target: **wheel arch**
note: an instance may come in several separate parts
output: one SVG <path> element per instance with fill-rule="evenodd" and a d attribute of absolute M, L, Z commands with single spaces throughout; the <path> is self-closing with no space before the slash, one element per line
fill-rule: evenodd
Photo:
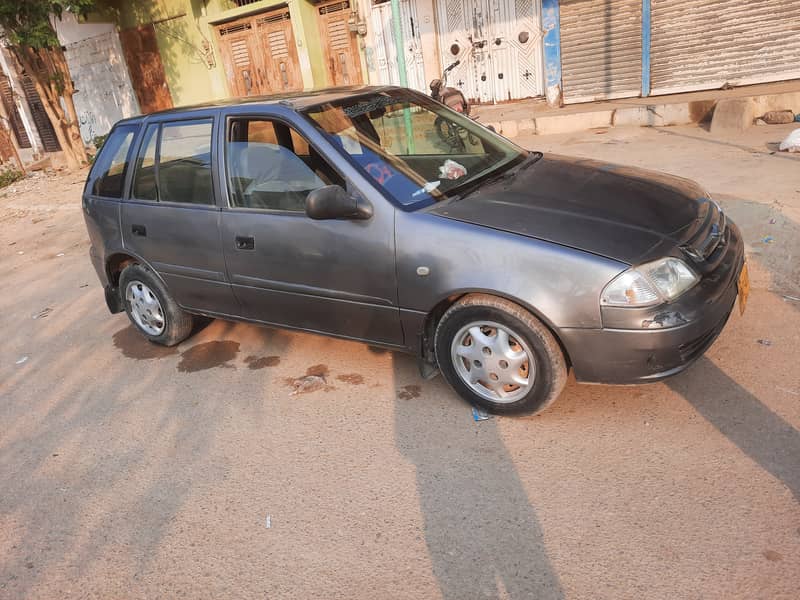
<path fill-rule="evenodd" d="M 558 332 L 558 328 L 535 307 L 524 301 L 512 295 L 489 289 L 469 288 L 456 291 L 440 299 L 428 312 L 423 323 L 423 329 L 421 337 L 422 348 L 420 349 L 424 360 L 435 362 L 435 351 L 433 344 L 435 330 L 442 317 L 448 309 L 465 296 L 476 294 L 488 295 L 503 299 L 517 304 L 529 312 L 541 322 L 551 333 L 559 345 L 569 368 L 572 364 L 566 348 Z"/>
<path fill-rule="evenodd" d="M 137 263 L 141 264 L 151 271 L 166 285 L 162 278 L 152 266 L 140 256 L 128 250 L 120 250 L 109 253 L 106 257 L 105 264 L 106 275 L 111 287 L 117 288 L 119 284 L 119 279 L 124 268 L 130 264 Z"/>

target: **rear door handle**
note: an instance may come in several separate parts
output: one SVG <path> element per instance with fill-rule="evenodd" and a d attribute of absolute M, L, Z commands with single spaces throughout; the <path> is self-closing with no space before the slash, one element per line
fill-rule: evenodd
<path fill-rule="evenodd" d="M 134 224 L 131 227 L 132 234 L 138 236 L 146 237 L 146 227 L 142 225 Z"/>
<path fill-rule="evenodd" d="M 236 236 L 235 241 L 235 246 L 237 250 L 254 250 L 255 246 L 254 237 L 250 236 Z"/>

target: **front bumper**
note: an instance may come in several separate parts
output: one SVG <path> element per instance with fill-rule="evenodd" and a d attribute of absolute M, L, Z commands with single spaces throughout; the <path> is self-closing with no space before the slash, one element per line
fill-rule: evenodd
<path fill-rule="evenodd" d="M 713 271 L 704 275 L 697 285 L 673 303 L 645 309 L 616 308 L 603 310 L 603 329 L 562 329 L 559 334 L 569 356 L 577 380 L 586 383 L 631 384 L 657 381 L 680 372 L 697 360 L 714 342 L 724 327 L 735 304 L 738 292 L 737 283 L 744 261 L 744 250 L 740 232 L 733 223 L 729 223 L 730 231 L 721 259 Z"/>

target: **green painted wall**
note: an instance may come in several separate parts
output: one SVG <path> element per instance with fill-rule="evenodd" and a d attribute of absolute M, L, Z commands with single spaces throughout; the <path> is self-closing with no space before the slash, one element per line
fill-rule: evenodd
<path fill-rule="evenodd" d="M 299 15 L 301 23 L 306 35 L 308 59 L 310 63 L 311 86 L 307 82 L 306 87 L 324 87 L 332 84 L 329 80 L 324 60 L 321 36 L 319 29 L 317 7 L 307 0 L 293 0 L 297 10 L 292 12 L 293 20 L 295 15 Z M 297 29 L 295 24 L 295 34 L 297 37 Z M 294 8 L 290 4 L 290 11 Z"/>
<path fill-rule="evenodd" d="M 204 53 L 212 43 L 207 26 L 201 23 L 199 14 L 203 4 L 202 0 L 124 0 L 117 3 L 118 15 L 117 22 L 122 29 L 153 23 L 165 73 L 174 104 L 178 106 L 197 103 L 224 96 L 223 90 L 213 84 L 213 71 L 219 70 L 219 66 L 209 68 Z"/>

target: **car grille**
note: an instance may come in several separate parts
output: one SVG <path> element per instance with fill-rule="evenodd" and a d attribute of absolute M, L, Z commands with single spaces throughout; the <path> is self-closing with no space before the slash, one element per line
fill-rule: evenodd
<path fill-rule="evenodd" d="M 684 252 L 695 262 L 712 262 L 715 257 L 721 255 L 721 251 L 727 243 L 730 233 L 725 214 L 721 211 L 715 203 L 709 201 L 710 207 L 703 226 L 695 239 L 683 247 Z"/>

